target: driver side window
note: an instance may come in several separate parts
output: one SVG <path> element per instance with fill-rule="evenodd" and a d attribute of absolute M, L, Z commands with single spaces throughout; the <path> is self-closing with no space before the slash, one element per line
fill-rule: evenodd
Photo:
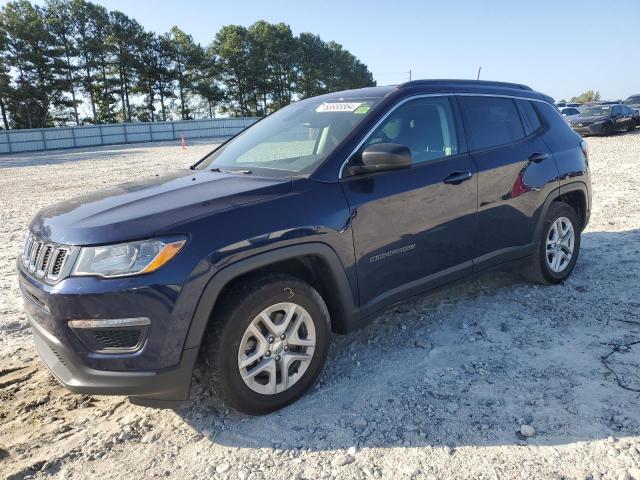
<path fill-rule="evenodd" d="M 379 143 L 392 143 L 406 146 L 411 150 L 414 164 L 440 159 L 458 153 L 458 143 L 456 134 L 454 117 L 448 97 L 429 97 L 409 101 L 394 110 L 370 136 L 365 143 L 363 148 Z"/>

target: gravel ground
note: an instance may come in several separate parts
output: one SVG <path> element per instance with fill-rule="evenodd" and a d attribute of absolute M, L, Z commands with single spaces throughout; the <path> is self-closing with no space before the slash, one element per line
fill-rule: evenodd
<path fill-rule="evenodd" d="M 172 144 L 130 146 L 0 157 L 0 472 L 12 478 L 129 478 L 308 479 L 513 478 L 640 479 L 640 176 L 640 133 L 590 139 L 595 205 L 575 273 L 564 285 L 545 287 L 529 285 L 513 274 L 492 273 L 429 296 L 419 297 L 381 313 L 369 327 L 348 336 L 335 336 L 325 371 L 312 391 L 293 406 L 268 416 L 253 419 L 228 410 L 195 383 L 189 407 L 176 413 L 132 406 L 123 398 L 72 395 L 57 385 L 37 358 L 22 309 L 14 266 L 29 219 L 39 208 L 56 201 L 129 179 L 152 175 L 190 164 L 211 147 L 197 144 L 183 150 Z"/>

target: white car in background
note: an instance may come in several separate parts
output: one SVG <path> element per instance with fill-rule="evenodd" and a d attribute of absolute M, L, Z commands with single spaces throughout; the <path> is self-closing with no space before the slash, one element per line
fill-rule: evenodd
<path fill-rule="evenodd" d="M 579 115 L 580 115 L 581 111 L 576 107 L 562 107 L 558 109 L 562 115 L 567 118 L 569 117 L 573 117 Z"/>

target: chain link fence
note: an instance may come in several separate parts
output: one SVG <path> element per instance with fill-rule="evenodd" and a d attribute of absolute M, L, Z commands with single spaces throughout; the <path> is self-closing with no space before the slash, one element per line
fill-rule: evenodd
<path fill-rule="evenodd" d="M 259 119 L 251 117 L 243 117 L 163 122 L 145 122 L 33 129 L 7 130 L 0 131 L 0 153 L 11 153 L 31 151 L 59 149 L 94 146 L 160 141 L 201 138 L 228 138 L 238 133 Z"/>

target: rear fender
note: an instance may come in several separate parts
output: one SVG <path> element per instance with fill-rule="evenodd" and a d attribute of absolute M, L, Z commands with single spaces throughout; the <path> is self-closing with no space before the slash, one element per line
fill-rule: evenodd
<path fill-rule="evenodd" d="M 534 239 L 538 238 L 541 233 L 542 228 L 549 209 L 552 203 L 558 199 L 563 195 L 573 192 L 578 191 L 582 192 L 585 197 L 585 201 L 587 210 L 586 214 L 585 225 L 588 221 L 590 210 L 590 203 L 587 186 L 582 182 L 571 182 L 573 183 L 566 184 L 554 189 L 547 197 L 541 207 L 541 211 L 537 221 Z"/>

